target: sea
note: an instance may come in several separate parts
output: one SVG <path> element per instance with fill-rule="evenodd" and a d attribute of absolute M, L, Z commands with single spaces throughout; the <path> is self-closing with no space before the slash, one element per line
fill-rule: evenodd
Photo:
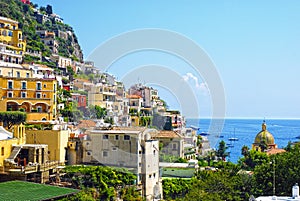
<path fill-rule="evenodd" d="M 210 142 L 210 148 L 217 149 L 220 141 L 224 140 L 228 148 L 227 150 L 230 154 L 227 160 L 236 164 L 241 156 L 242 158 L 241 150 L 244 145 L 248 146 L 251 149 L 253 143 L 256 136 L 262 129 L 263 119 L 224 119 L 223 129 L 218 132 L 214 132 L 210 127 L 212 120 L 210 119 L 187 119 L 186 122 L 187 127 L 199 128 L 197 132 L 199 134 L 203 132 L 208 134 L 207 137 Z M 278 148 L 283 148 L 287 146 L 289 141 L 292 142 L 297 142 L 300 135 L 300 119 L 266 119 L 267 129 L 273 135 Z M 237 138 L 237 141 L 230 141 L 229 138 Z"/>

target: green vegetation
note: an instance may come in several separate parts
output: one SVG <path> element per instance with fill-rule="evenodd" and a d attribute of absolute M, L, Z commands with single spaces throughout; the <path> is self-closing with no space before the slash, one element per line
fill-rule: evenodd
<path fill-rule="evenodd" d="M 0 183 L 0 190 L 1 192 L 0 196 L 0 200 L 44 200 L 71 194 L 77 193 L 79 191 L 75 189 L 63 188 L 47 185 L 28 182 L 16 181 L 11 181 L 9 182 Z"/>
<path fill-rule="evenodd" d="M 216 156 L 221 158 L 223 158 L 221 159 L 225 161 L 226 157 L 230 154 L 229 153 L 225 151 L 227 150 L 226 144 L 224 140 L 222 140 L 219 144 L 218 149 L 216 153 Z"/>
<path fill-rule="evenodd" d="M 164 154 L 162 153 L 160 153 L 160 160 L 159 158 L 160 162 L 178 163 L 185 163 L 189 162 L 187 160 L 177 156 Z M 163 143 L 160 143 L 160 150 L 163 149 Z"/>
<path fill-rule="evenodd" d="M 152 124 L 152 117 L 150 116 L 142 116 L 138 119 L 140 119 L 140 123 L 139 121 L 140 126 L 151 126 Z"/>
<path fill-rule="evenodd" d="M 80 49 L 77 38 L 72 27 L 66 24 L 61 23 L 54 20 L 48 20 L 44 23 L 38 23 L 35 16 L 34 12 L 32 8 L 38 8 L 38 5 L 36 3 L 35 5 L 31 3 L 31 5 L 24 4 L 19 0 L 0 0 L 0 15 L 4 17 L 10 18 L 19 22 L 19 26 L 22 30 L 27 42 L 27 49 L 35 51 L 40 51 L 43 56 L 50 56 L 51 52 L 48 46 L 44 45 L 40 38 L 36 32 L 36 30 L 43 30 L 52 31 L 59 30 L 64 32 L 69 31 L 72 33 L 66 40 L 58 37 L 56 38 L 59 45 L 58 50 L 58 54 L 65 57 L 76 58 L 77 61 L 82 60 L 82 58 L 77 58 L 74 54 L 74 48 L 75 46 Z M 52 6 L 48 5 L 45 7 L 41 7 L 38 9 L 41 13 L 46 14 L 53 13 Z M 36 58 L 26 57 L 25 62 L 39 61 Z"/>
<path fill-rule="evenodd" d="M 300 144 L 293 145 L 289 144 L 286 149 L 288 151 L 284 153 L 268 156 L 266 153 L 248 149 L 245 145 L 242 150 L 244 157 L 239 160 L 238 164 L 235 164 L 221 160 L 212 160 L 209 164 L 214 166 L 212 167 L 203 168 L 196 172 L 195 176 L 189 180 L 171 179 L 163 180 L 164 198 L 167 200 L 202 200 L 206 201 L 215 200 L 215 201 L 228 200 L 236 201 L 243 200 L 247 201 L 252 194 L 254 197 L 263 196 L 269 196 L 273 195 L 274 185 L 276 190 L 275 194 L 282 196 L 291 196 L 291 189 L 294 184 L 299 182 L 300 178 L 300 163 L 299 159 L 300 155 Z M 208 164 L 207 160 L 203 159 L 202 158 L 201 163 Z M 275 184 L 273 181 L 275 175 Z"/>
<path fill-rule="evenodd" d="M 0 121 L 3 122 L 4 127 L 8 127 L 9 130 L 13 125 L 20 124 L 26 122 L 27 114 L 25 112 L 17 111 L 14 111 L 10 112 L 0 112 Z"/>
<path fill-rule="evenodd" d="M 186 194 L 187 194 L 191 187 L 192 180 L 180 179 L 164 179 L 163 182 L 163 195 L 164 199 L 168 200 L 183 199 Z"/>
<path fill-rule="evenodd" d="M 134 174 L 124 169 L 114 169 L 109 167 L 99 166 L 68 166 L 65 170 L 66 174 L 66 178 L 72 178 L 73 183 L 75 188 L 79 188 L 84 190 L 78 199 L 78 195 L 74 196 L 73 198 L 69 198 L 69 200 L 111 200 L 119 196 L 126 200 L 142 200 L 134 184 L 137 178 Z"/>
<path fill-rule="evenodd" d="M 76 122 L 83 118 L 83 112 L 79 110 L 77 106 L 77 102 L 69 102 L 65 107 L 64 109 L 60 111 L 60 112 L 62 116 L 67 118 L 69 122 Z"/>
<path fill-rule="evenodd" d="M 89 108 L 89 117 L 91 118 L 102 119 L 107 115 L 107 111 L 106 108 L 103 108 L 99 106 L 95 105 L 96 106 L 90 105 Z"/>

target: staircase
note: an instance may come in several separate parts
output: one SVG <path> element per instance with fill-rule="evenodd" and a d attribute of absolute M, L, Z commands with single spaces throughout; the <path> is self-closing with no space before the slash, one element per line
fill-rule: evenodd
<path fill-rule="evenodd" d="M 5 161 L 12 163 L 15 163 L 14 160 L 17 156 L 21 150 L 23 148 L 19 147 L 14 147 L 10 155 Z"/>

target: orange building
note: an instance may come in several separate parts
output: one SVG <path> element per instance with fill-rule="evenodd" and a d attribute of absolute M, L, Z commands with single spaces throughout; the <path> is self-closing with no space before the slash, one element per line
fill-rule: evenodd
<path fill-rule="evenodd" d="M 0 111 L 23 111 L 27 113 L 27 121 L 40 121 L 42 120 L 47 121 L 52 120 L 56 120 L 57 114 L 56 107 L 57 109 L 57 91 L 56 93 L 57 81 L 54 79 L 46 79 L 14 77 L 6 77 L 0 76 Z"/>

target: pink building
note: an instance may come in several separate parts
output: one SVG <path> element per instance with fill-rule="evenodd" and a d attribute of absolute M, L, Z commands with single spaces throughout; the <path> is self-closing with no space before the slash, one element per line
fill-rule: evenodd
<path fill-rule="evenodd" d="M 87 106 L 86 101 L 86 95 L 82 95 L 77 93 L 73 93 L 71 94 L 72 96 L 72 100 L 77 102 L 78 104 L 79 109 L 80 107 L 84 107 L 85 108 Z"/>

